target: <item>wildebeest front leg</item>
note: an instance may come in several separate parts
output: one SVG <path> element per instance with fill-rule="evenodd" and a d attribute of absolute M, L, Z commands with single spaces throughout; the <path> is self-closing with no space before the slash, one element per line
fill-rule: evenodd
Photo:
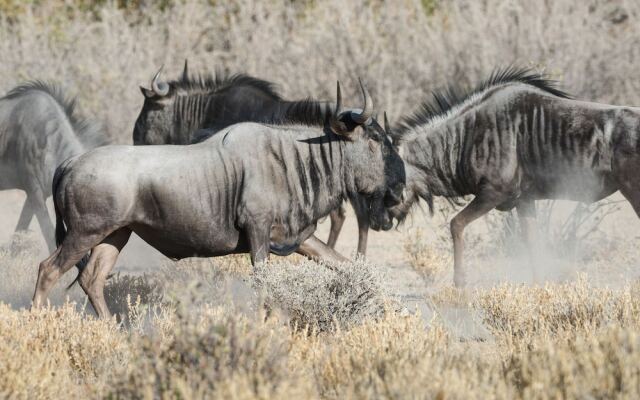
<path fill-rule="evenodd" d="M 244 229 L 249 243 L 251 261 L 254 266 L 258 263 L 263 262 L 268 260 L 270 251 L 270 224 L 261 224 L 255 223 Z"/>
<path fill-rule="evenodd" d="M 39 224 L 47 244 L 50 251 L 54 251 L 56 247 L 55 244 L 55 231 L 45 203 L 43 198 L 43 200 L 37 202 L 35 208 L 35 213 Z"/>
<path fill-rule="evenodd" d="M 533 282 L 538 282 L 539 277 L 538 277 L 535 257 L 538 252 L 538 242 L 536 232 L 536 217 L 535 200 L 520 200 L 516 206 L 521 227 L 522 235 L 525 245 L 527 249 L 529 262 L 533 277 Z"/>
<path fill-rule="evenodd" d="M 454 282 L 456 287 L 464 287 L 466 284 L 466 272 L 464 269 L 463 257 L 464 247 L 464 240 L 463 236 L 464 230 L 467 225 L 490 211 L 508 198 L 506 195 L 489 190 L 485 190 L 479 194 L 459 213 L 452 219 L 450 226 L 453 243 L 454 253 Z"/>
<path fill-rule="evenodd" d="M 55 242 L 55 231 L 50 217 L 46 207 L 46 197 L 42 189 L 37 184 L 33 183 L 28 185 L 26 190 L 27 194 L 27 198 L 19 219 L 19 220 L 16 230 L 27 230 L 34 212 L 36 216 L 42 233 L 44 237 L 50 252 L 52 252 L 56 249 Z"/>
<path fill-rule="evenodd" d="M 363 256 L 365 255 L 367 247 L 368 235 L 370 220 L 368 205 L 367 201 L 363 197 L 358 197 L 354 200 L 352 200 L 352 204 L 357 218 L 359 234 L 358 239 L 358 243 L 357 252 Z"/>
<path fill-rule="evenodd" d="M 19 218 L 15 231 L 17 232 L 27 230 L 30 224 L 30 222 L 34 215 L 34 211 L 31 202 L 27 196 L 21 212 Z"/>
<path fill-rule="evenodd" d="M 330 218 L 331 224 L 330 231 L 327 243 L 327 246 L 334 249 L 339 235 L 343 226 L 345 219 L 346 219 L 344 207 L 340 205 L 340 207 L 330 212 Z"/>
<path fill-rule="evenodd" d="M 316 237 L 313 235 L 301 244 L 296 252 L 307 257 L 317 261 L 322 260 L 336 262 L 344 262 L 349 260 L 331 248 L 329 247 Z"/>

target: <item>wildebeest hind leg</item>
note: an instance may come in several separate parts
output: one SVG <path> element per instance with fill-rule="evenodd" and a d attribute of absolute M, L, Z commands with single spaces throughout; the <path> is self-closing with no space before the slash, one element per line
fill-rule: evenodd
<path fill-rule="evenodd" d="M 261 228 L 257 226 L 248 226 L 244 231 L 248 240 L 250 248 L 250 253 L 251 261 L 254 266 L 258 263 L 263 262 L 268 260 L 270 249 L 270 233 L 269 229 Z"/>
<path fill-rule="evenodd" d="M 480 193 L 460 212 L 451 221 L 450 226 L 453 243 L 454 253 L 454 282 L 457 288 L 466 286 L 466 274 L 463 263 L 464 241 L 463 235 L 465 227 L 470 223 L 484 215 L 497 206 L 507 200 L 510 196 L 502 193 L 489 190 L 485 190 Z"/>
<path fill-rule="evenodd" d="M 80 237 L 70 232 L 61 245 L 54 251 L 52 255 L 40 263 L 38 275 L 33 301 L 33 308 L 40 307 L 46 299 L 49 291 L 53 287 L 60 277 L 81 260 L 83 256 L 89 252 L 93 246 L 101 241 L 103 237 L 94 235 L 90 236 Z"/>
<path fill-rule="evenodd" d="M 327 246 L 334 249 L 339 235 L 343 226 L 345 219 L 346 219 L 344 207 L 340 205 L 340 207 L 330 212 L 330 218 L 331 224 L 330 231 L 327 243 Z"/>
<path fill-rule="evenodd" d="M 122 249 L 128 241 L 132 232 L 127 228 L 123 228 L 113 233 L 92 249 L 91 256 L 87 265 L 81 272 L 78 280 L 81 286 L 87 295 L 99 318 L 107 319 L 112 316 L 107 306 L 104 296 L 104 285 L 109 274 L 113 268 Z"/>
<path fill-rule="evenodd" d="M 522 235 L 527 251 L 528 258 L 533 277 L 533 282 L 538 283 L 539 279 L 535 257 L 538 253 L 538 240 L 536 232 L 536 217 L 535 200 L 520 200 L 516 206 L 521 227 Z"/>

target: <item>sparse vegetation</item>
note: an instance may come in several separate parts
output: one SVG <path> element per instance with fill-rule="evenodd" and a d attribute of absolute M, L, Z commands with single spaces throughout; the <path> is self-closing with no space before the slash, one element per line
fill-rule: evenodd
<path fill-rule="evenodd" d="M 241 300 L 223 296 L 226 286 L 201 283 L 205 267 L 216 269 L 210 262 L 189 261 L 172 267 L 183 279 L 177 285 L 168 278 L 170 265 L 155 275 L 117 276 L 111 280 L 114 296 L 138 294 L 146 300 L 127 303 L 128 324 L 97 320 L 69 303 L 35 312 L 11 309 L 11 299 L 4 296 L 0 309 L 0 396 L 16 398 L 102 397 L 121 398 L 425 398 L 633 398 L 640 395 L 640 300 L 638 283 L 626 283 L 615 289 L 590 285 L 585 276 L 575 282 L 534 287 L 506 284 L 487 289 L 461 290 L 445 287 L 429 297 L 437 310 L 466 309 L 490 332 L 487 338 L 461 337 L 440 312 L 428 318 L 394 310 L 381 287 L 384 278 L 376 277 L 375 267 L 360 260 L 351 265 L 327 266 L 306 261 L 296 266 L 283 260 L 259 268 L 253 276 L 243 274 L 264 295 L 252 297 L 257 307 L 247 309 Z M 211 274 L 219 280 L 238 279 L 237 265 Z M 22 269 L 9 271 L 18 277 L 35 275 L 36 264 L 25 263 Z M 19 278 L 15 293 L 32 290 L 30 279 Z M 0 265 L 8 266 L 16 254 L 0 253 Z M 244 259 L 228 259 L 230 264 Z"/>
<path fill-rule="evenodd" d="M 503 251 L 518 232 L 512 215 L 494 213 L 466 234 L 471 268 L 479 278 L 475 290 L 450 288 L 452 263 L 448 226 L 453 210 L 441 203 L 429 226 L 404 231 L 404 255 L 432 290 L 425 300 L 433 314 L 413 314 L 396 306 L 404 299 L 388 298 L 393 276 L 379 276 L 377 267 L 361 260 L 340 266 L 326 266 L 296 258 L 280 259 L 253 272 L 246 255 L 163 264 L 147 275 L 116 275 L 107 283 L 106 296 L 119 321 L 97 321 L 78 284 L 69 291 L 63 289 L 76 276 L 70 271 L 50 296 L 52 307 L 28 312 L 39 261 L 32 236 L 20 234 L 0 250 L 0 398 L 308 398 L 312 399 L 411 398 L 461 399 L 598 398 L 640 398 L 640 287 L 637 281 L 637 237 L 609 237 L 592 230 L 615 204 L 598 209 L 578 209 L 559 225 L 546 218 L 556 206 L 540 209 L 542 236 L 553 245 L 572 254 L 570 273 L 559 274 L 555 263 L 539 263 L 564 281 L 536 286 L 496 282 L 506 264 L 509 279 L 529 266 Z M 368 82 L 380 111 L 388 110 L 392 122 L 417 106 L 430 90 L 454 81 L 466 85 L 486 76 L 495 66 L 515 63 L 540 69 L 563 81 L 563 87 L 580 99 L 622 104 L 640 104 L 638 44 L 640 3 L 624 0 L 529 2 L 451 0 L 384 0 L 322 1 L 256 0 L 42 1 L 0 0 L 0 93 L 29 78 L 58 81 L 79 97 L 81 111 L 104 122 L 111 140 L 130 144 L 133 124 L 143 99 L 137 86 L 146 84 L 160 65 L 166 64 L 167 78 L 177 77 L 186 57 L 193 72 L 246 72 L 278 82 L 285 97 L 333 98 L 336 78 L 352 89 L 359 75 Z M 465 326 L 445 311 L 462 310 L 487 332 L 486 336 L 463 335 Z M 584 249 L 568 248 L 577 238 L 585 242 Z M 402 243 L 388 247 L 400 255 Z"/>

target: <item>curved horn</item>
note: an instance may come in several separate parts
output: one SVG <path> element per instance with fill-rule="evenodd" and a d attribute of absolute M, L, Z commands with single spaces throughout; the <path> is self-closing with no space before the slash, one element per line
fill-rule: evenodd
<path fill-rule="evenodd" d="M 337 134 L 342 135 L 346 132 L 346 127 L 344 123 L 338 119 L 342 111 L 342 101 L 340 83 L 341 82 L 337 81 L 337 97 L 336 104 L 333 115 L 331 119 L 331 127 L 333 131 Z"/>
<path fill-rule="evenodd" d="M 336 106 L 334 111 L 334 115 L 338 116 L 342 111 L 342 101 L 341 92 L 340 83 L 341 82 L 337 81 L 337 95 Z"/>
<path fill-rule="evenodd" d="M 386 111 L 384 113 L 384 127 L 385 133 L 389 136 L 391 136 L 391 130 L 390 123 L 389 123 Z"/>
<path fill-rule="evenodd" d="M 373 102 L 368 90 L 361 79 L 359 77 L 359 81 L 363 96 L 364 100 L 364 105 L 361 114 L 352 113 L 352 118 L 356 123 L 361 124 L 365 123 L 373 114 Z"/>
<path fill-rule="evenodd" d="M 166 96 L 169 92 L 169 85 L 165 82 L 160 82 L 158 79 L 163 69 L 164 65 L 160 67 L 160 68 L 153 78 L 151 83 L 151 87 L 154 93 L 159 96 Z"/>
<path fill-rule="evenodd" d="M 185 57 L 185 60 L 183 72 L 182 77 L 182 81 L 187 81 L 188 79 L 188 61 Z"/>

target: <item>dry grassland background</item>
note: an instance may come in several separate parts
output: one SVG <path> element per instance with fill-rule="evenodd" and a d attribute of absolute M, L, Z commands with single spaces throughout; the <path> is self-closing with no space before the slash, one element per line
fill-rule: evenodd
<path fill-rule="evenodd" d="M 472 225 L 467 234 L 471 289 L 452 289 L 452 259 L 447 225 L 455 210 L 443 200 L 432 218 L 419 210 L 398 230 L 372 234 L 367 260 L 340 265 L 321 265 L 292 256 L 253 270 L 244 256 L 172 263 L 137 240 L 128 246 L 106 291 L 110 308 L 118 314 L 118 321 L 97 321 L 80 288 L 62 289 L 75 275 L 70 272 L 51 295 L 52 308 L 28 312 L 38 265 L 45 252 L 36 222 L 30 234 L 12 235 L 24 195 L 16 191 L 0 192 L 0 398 L 421 398 L 452 399 L 485 398 L 640 398 L 640 304 L 638 220 L 628 204 L 618 202 L 619 196 L 589 207 L 565 202 L 539 202 L 540 252 L 531 263 L 518 237 L 517 221 L 512 214 L 494 213 Z M 168 78 L 177 77 L 187 57 L 193 72 L 249 73 L 276 82 L 286 97 L 333 99 L 336 79 L 340 79 L 351 100 L 357 102 L 356 81 L 360 75 L 368 82 L 379 111 L 388 110 L 392 122 L 417 107 L 430 91 L 452 82 L 469 85 L 486 76 L 494 67 L 513 64 L 529 66 L 548 73 L 579 99 L 640 106 L 640 3 L 629 0 L 577 1 L 456 0 L 196 1 L 34 1 L 0 0 L 0 93 L 29 78 L 57 81 L 79 100 L 81 112 L 101 122 L 111 142 L 130 143 L 133 124 L 143 100 L 137 86 L 146 84 L 162 63 Z M 351 255 L 357 239 L 355 221 L 350 216 L 337 249 Z M 547 283 L 532 284 L 532 265 Z M 320 228 L 320 237 L 327 235 L 326 221 Z"/>

